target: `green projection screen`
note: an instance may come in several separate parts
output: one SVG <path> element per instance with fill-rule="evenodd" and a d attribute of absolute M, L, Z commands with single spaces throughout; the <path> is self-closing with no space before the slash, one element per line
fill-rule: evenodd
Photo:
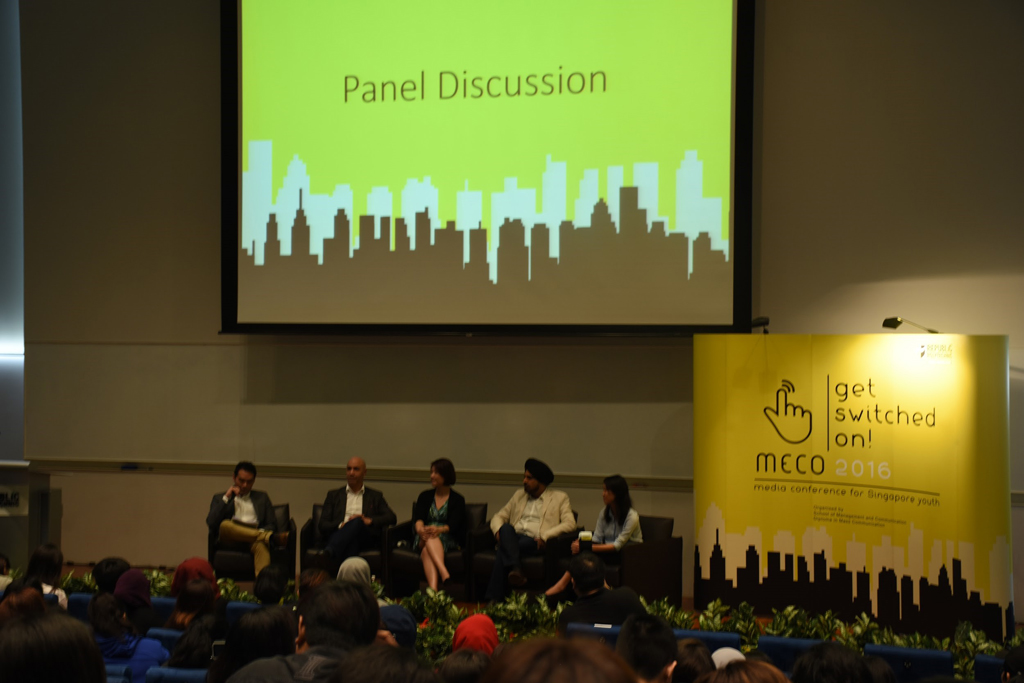
<path fill-rule="evenodd" d="M 237 91 L 225 95 L 226 121 L 226 164 L 237 172 L 225 184 L 225 204 L 237 195 L 236 215 L 225 219 L 225 329 L 272 325 L 417 326 L 433 329 L 533 328 L 595 331 L 625 329 L 736 329 L 749 321 L 749 149 L 743 150 L 750 120 L 736 104 L 744 96 L 740 10 L 730 1 L 525 0 L 510 5 L 452 0 L 444 3 L 245 0 L 226 11 L 225 70 L 236 68 Z"/>

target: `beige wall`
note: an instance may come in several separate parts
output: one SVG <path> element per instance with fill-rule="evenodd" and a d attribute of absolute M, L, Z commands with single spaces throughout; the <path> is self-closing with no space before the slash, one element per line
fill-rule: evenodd
<path fill-rule="evenodd" d="M 625 474 L 690 477 L 692 415 L 688 341 L 250 339 L 219 336 L 219 106 L 217 2 L 188 1 L 77 3 L 22 2 L 26 241 L 26 453 L 32 458 L 232 462 L 243 454 L 280 464 L 326 460 L 354 445 L 395 466 L 455 452 L 461 468 L 517 470 L 520 457 L 543 452 L 567 472 L 617 468 Z M 946 332 L 1010 335 L 1012 488 L 1024 491 L 1024 308 L 1017 299 L 1024 290 L 1024 138 L 1018 130 L 1024 114 L 1023 4 L 1012 2 L 851 3 L 759 2 L 757 106 L 755 125 L 754 312 L 771 317 L 773 333 L 879 333 L 882 317 L 901 315 Z M 212 492 L 226 487 L 225 476 L 69 473 L 52 479 L 64 491 L 64 549 L 69 560 L 91 561 L 115 551 L 139 563 L 168 565 L 204 549 L 203 517 Z M 331 482 L 260 477 L 276 501 L 290 500 L 298 525 Z M 693 534 L 692 498 L 687 493 L 646 493 L 636 496 L 641 511 L 673 515 L 687 542 Z M 421 484 L 381 484 L 400 517 Z M 584 522 L 592 525 L 600 502 L 594 491 L 569 490 Z M 499 506 L 510 493 L 506 487 L 473 486 L 466 497 Z M 691 544 L 684 548 L 685 590 L 689 595 Z M 296 439 L 309 448 L 289 452 Z"/>

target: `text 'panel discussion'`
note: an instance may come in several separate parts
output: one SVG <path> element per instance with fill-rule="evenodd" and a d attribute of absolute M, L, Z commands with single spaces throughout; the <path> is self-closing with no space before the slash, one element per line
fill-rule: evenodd
<path fill-rule="evenodd" d="M 516 3 L 323 0 L 0 0 L 0 683 L 918 683 L 1024 683 L 1024 620 L 1013 607 L 1024 580 L 1024 2 L 1013 0 L 886 2 L 878 0 L 522 0 Z"/>

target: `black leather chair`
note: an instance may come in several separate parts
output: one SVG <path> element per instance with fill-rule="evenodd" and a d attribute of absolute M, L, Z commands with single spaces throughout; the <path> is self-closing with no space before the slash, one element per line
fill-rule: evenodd
<path fill-rule="evenodd" d="M 323 508 L 322 504 L 314 504 L 311 517 L 304 525 L 299 533 L 300 566 L 303 571 L 309 568 L 320 568 L 328 572 L 332 578 L 336 575 L 341 562 L 322 553 L 328 541 L 320 534 L 319 525 Z M 389 531 L 385 528 L 381 534 L 380 542 L 377 547 L 361 552 L 360 556 L 369 562 L 371 572 L 380 583 L 387 585 L 384 545 Z"/>
<path fill-rule="evenodd" d="M 568 558 L 571 552 L 571 543 L 578 535 L 579 528 L 573 531 L 565 533 L 548 541 L 542 554 L 523 558 L 522 569 L 527 578 L 526 590 L 538 591 L 542 592 L 555 583 L 565 570 L 561 568 L 562 561 Z M 489 526 L 485 525 L 471 532 L 468 539 L 470 555 L 471 577 L 469 584 L 471 601 L 482 599 L 493 570 L 496 554 L 496 539 Z M 574 519 L 578 520 L 578 512 L 573 510 Z"/>
<path fill-rule="evenodd" d="M 419 589 L 421 581 L 425 579 L 421 559 L 418 552 L 413 551 L 411 542 L 414 536 L 414 525 L 411 519 L 388 529 L 386 543 L 388 584 L 387 593 L 391 598 L 409 595 Z M 460 540 L 461 549 L 445 553 L 445 564 L 457 586 L 449 591 L 458 599 L 469 600 L 469 583 L 466 579 L 467 569 L 470 565 L 470 559 L 468 536 L 475 530 L 482 528 L 489 531 L 486 526 L 487 503 L 466 503 L 466 537 Z"/>
<path fill-rule="evenodd" d="M 208 536 L 208 559 L 218 578 L 230 578 L 236 581 L 251 581 L 255 579 L 255 569 L 249 545 L 245 543 L 220 542 L 216 531 L 211 531 Z M 289 577 L 295 577 L 296 557 L 296 524 L 290 516 L 289 504 L 272 506 L 278 530 L 290 532 L 287 544 L 284 548 L 270 547 L 271 563 L 283 567 Z"/>
<path fill-rule="evenodd" d="M 680 605 L 682 596 L 682 537 L 672 537 L 674 518 L 641 515 L 639 519 L 644 542 L 625 546 L 619 554 L 619 562 L 607 564 L 606 580 L 611 587 L 628 586 L 649 601 L 667 598 L 672 605 Z"/>

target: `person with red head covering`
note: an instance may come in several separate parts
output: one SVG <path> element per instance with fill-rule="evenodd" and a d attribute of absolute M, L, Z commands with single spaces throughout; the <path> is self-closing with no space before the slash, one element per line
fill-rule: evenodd
<path fill-rule="evenodd" d="M 171 597 L 178 597 L 189 581 L 196 579 L 202 579 L 209 582 L 214 592 L 214 600 L 218 599 L 220 595 L 213 568 L 207 560 L 199 557 L 192 557 L 182 562 L 176 569 L 172 580 L 170 593 Z"/>
<path fill-rule="evenodd" d="M 495 625 L 491 618 L 482 614 L 475 614 L 468 617 L 458 624 L 455 630 L 453 638 L 453 652 L 465 648 L 480 651 L 490 656 L 499 642 Z"/>
<path fill-rule="evenodd" d="M 126 615 L 137 634 L 145 635 L 150 628 L 163 626 L 163 621 L 152 607 L 150 591 L 150 581 L 140 569 L 127 569 L 117 580 L 112 594 L 124 605 Z"/>

